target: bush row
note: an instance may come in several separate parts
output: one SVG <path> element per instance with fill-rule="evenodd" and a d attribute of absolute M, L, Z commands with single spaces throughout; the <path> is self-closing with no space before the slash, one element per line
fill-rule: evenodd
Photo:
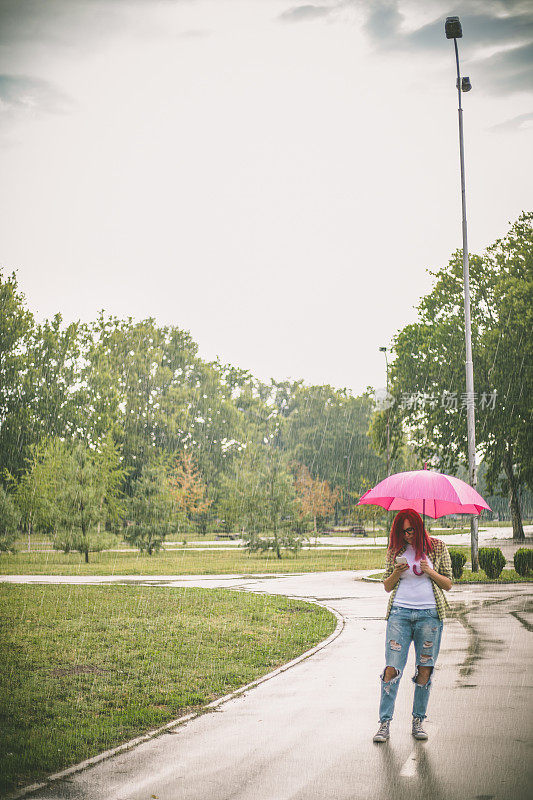
<path fill-rule="evenodd" d="M 497 579 L 501 574 L 506 562 L 506 560 L 500 548 L 489 548 L 485 547 L 479 549 L 479 563 L 480 567 L 485 573 L 489 579 Z M 514 555 L 514 567 L 516 572 L 522 576 L 526 576 L 533 571 L 533 548 L 519 548 Z M 455 548 L 449 548 L 449 551 L 452 564 L 452 573 L 455 580 L 459 580 L 462 576 L 467 557 L 463 551 Z"/>

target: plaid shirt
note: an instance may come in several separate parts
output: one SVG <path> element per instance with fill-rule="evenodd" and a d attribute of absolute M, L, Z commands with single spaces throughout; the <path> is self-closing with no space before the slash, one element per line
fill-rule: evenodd
<path fill-rule="evenodd" d="M 428 555 L 433 564 L 433 569 L 440 574 L 452 580 L 452 569 L 450 556 L 446 545 L 440 539 L 430 538 L 433 548 Z M 440 619 L 442 620 L 446 617 L 449 604 L 443 590 L 432 580 L 432 586 L 435 598 L 437 610 Z M 387 549 L 386 560 L 386 570 L 382 580 L 384 580 L 392 574 L 394 568 L 396 555 L 402 554 L 406 549 L 406 545 L 396 554 Z M 389 618 L 390 613 L 399 584 L 399 580 L 391 592 L 385 618 Z"/>

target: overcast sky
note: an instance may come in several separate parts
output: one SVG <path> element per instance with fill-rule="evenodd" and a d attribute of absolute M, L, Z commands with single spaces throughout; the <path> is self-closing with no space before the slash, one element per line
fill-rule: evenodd
<path fill-rule="evenodd" d="M 431 285 L 426 269 L 441 267 L 462 243 L 454 52 L 444 33 L 444 19 L 453 13 L 461 16 L 464 38 L 459 42 L 463 73 L 470 76 L 474 90 L 463 97 L 470 252 L 479 252 L 504 233 L 523 209 L 532 209 L 533 97 L 533 6 L 532 2 L 395 0 L 129 0 L 0 0 L 0 261 L 8 273 L 15 269 L 30 307 L 40 319 L 60 312 L 66 320 L 94 318 L 100 308 L 118 316 L 149 317 L 190 330 L 203 356 L 248 368 L 260 378 L 296 378 L 359 390 L 384 386 L 384 358 L 377 348 L 389 345 L 394 333 L 416 317 L 413 307 Z"/>

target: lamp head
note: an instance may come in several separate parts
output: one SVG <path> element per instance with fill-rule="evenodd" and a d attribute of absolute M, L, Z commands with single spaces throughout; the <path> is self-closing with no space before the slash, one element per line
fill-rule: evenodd
<path fill-rule="evenodd" d="M 467 92 L 471 90 L 472 88 L 471 81 L 470 83 L 470 78 L 467 76 L 462 78 L 461 87 L 461 88 L 463 92 Z"/>
<path fill-rule="evenodd" d="M 458 16 L 451 16 L 446 18 L 445 27 L 445 33 L 447 39 L 451 39 L 462 38 L 462 29 L 460 21 Z"/>
<path fill-rule="evenodd" d="M 386 352 L 387 350 L 387 348 L 385 347 L 379 347 L 379 351 L 382 352 Z"/>

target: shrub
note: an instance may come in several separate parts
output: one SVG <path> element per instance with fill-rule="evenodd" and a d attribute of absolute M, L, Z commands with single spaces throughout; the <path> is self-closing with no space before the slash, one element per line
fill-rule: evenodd
<path fill-rule="evenodd" d="M 517 573 L 522 576 L 525 576 L 533 570 L 533 549 L 527 548 L 519 548 L 514 555 L 514 566 Z"/>
<path fill-rule="evenodd" d="M 497 579 L 500 575 L 506 562 L 506 560 L 500 548 L 479 548 L 479 564 L 489 579 Z"/>
<path fill-rule="evenodd" d="M 454 548 L 450 548 L 449 552 L 452 564 L 452 572 L 454 579 L 459 580 L 462 575 L 464 566 L 466 562 L 467 558 L 466 554 L 461 550 Z"/>

